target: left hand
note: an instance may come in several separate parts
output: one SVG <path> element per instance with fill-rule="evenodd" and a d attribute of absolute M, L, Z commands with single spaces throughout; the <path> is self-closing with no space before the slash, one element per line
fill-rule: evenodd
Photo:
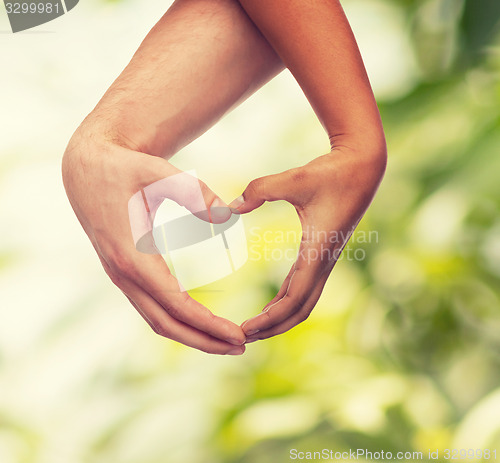
<path fill-rule="evenodd" d="M 339 147 L 301 167 L 288 170 L 282 173 L 259 178 L 249 183 L 242 196 L 229 205 L 234 212 L 247 213 L 259 207 L 266 201 L 286 200 L 296 208 L 302 227 L 302 239 L 297 259 L 277 294 L 264 308 L 260 314 L 246 321 L 241 325 L 246 336 L 247 343 L 281 334 L 307 319 L 318 300 L 325 284 L 343 248 L 371 202 L 385 171 L 385 155 L 368 156 L 360 151 L 344 147 Z"/>

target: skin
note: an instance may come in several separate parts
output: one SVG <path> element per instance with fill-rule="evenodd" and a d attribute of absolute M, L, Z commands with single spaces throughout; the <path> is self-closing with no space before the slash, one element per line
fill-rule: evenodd
<path fill-rule="evenodd" d="M 254 180 L 248 186 L 241 197 L 230 205 L 241 213 L 247 213 L 262 205 L 265 201 L 286 200 L 295 206 L 304 231 L 298 257 L 276 297 L 255 317 L 242 324 L 248 343 L 283 333 L 306 319 L 317 302 L 336 261 L 336 257 L 348 240 L 329 241 L 331 236 L 349 236 L 362 217 L 371 202 L 385 171 L 387 155 L 385 139 L 379 113 L 361 57 L 348 22 L 338 0 L 240 0 L 241 5 L 278 54 L 299 83 L 330 139 L 331 151 L 300 168 Z M 321 239 L 313 237 L 313 230 Z"/>
<path fill-rule="evenodd" d="M 295 206 L 306 234 L 300 249 L 342 248 L 345 243 L 320 243 L 308 238 L 310 224 L 316 230 L 351 232 L 371 202 L 385 169 L 385 142 L 377 108 L 352 34 L 338 2 L 323 0 L 304 2 L 297 0 L 236 1 L 232 0 L 177 0 L 148 35 L 128 65 L 76 131 L 68 145 L 62 163 L 63 180 L 71 205 L 97 253 L 106 272 L 156 333 L 208 353 L 237 355 L 244 352 L 244 343 L 282 333 L 304 320 L 313 308 L 334 265 L 335 259 L 310 259 L 299 256 L 278 294 L 259 315 L 239 326 L 212 313 L 180 289 L 160 254 L 143 254 L 136 250 L 129 221 L 128 203 L 135 193 L 156 182 L 181 172 L 167 161 L 176 152 L 202 133 L 287 66 L 299 82 L 330 138 L 333 150 L 300 168 L 255 180 L 248 185 L 240 200 L 231 205 L 234 213 L 248 213 L 266 201 L 287 200 Z M 224 221 L 226 204 L 204 183 L 195 179 L 186 183 L 187 192 L 199 184 L 206 207 L 205 220 Z M 191 210 L 189 200 L 180 199 L 179 203 Z M 219 216 L 209 214 L 216 206 Z M 158 197 L 170 196 L 160 190 Z"/>
<path fill-rule="evenodd" d="M 147 36 L 131 61 L 73 135 L 63 156 L 62 171 L 65 188 L 72 207 L 96 251 L 107 274 L 157 334 L 209 353 L 238 355 L 244 352 L 245 336 L 240 326 L 216 316 L 180 289 L 160 254 L 143 254 L 136 250 L 129 221 L 128 202 L 137 192 L 154 183 L 181 172 L 167 161 L 177 151 L 205 131 L 233 107 L 237 105 L 284 68 L 282 62 L 247 16 L 239 4 L 231 0 L 177 0 Z M 203 183 L 199 182 L 207 209 L 215 205 L 219 211 L 226 204 Z"/>

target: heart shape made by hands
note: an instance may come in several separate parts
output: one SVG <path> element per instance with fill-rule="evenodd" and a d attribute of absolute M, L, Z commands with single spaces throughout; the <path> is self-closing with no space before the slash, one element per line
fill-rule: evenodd
<path fill-rule="evenodd" d="M 178 281 L 180 290 L 184 291 L 199 287 L 216 281 L 239 269 L 248 259 L 247 243 L 241 216 L 233 213 L 217 199 L 208 208 L 201 187 L 194 171 L 178 173 L 154 182 L 133 195 L 128 204 L 130 224 L 136 249 L 140 252 L 148 254 L 161 254 L 166 258 Z M 161 221 L 157 216 L 158 210 L 165 199 L 171 199 L 177 207 L 162 211 Z M 210 265 L 200 265 L 200 262 L 210 263 Z M 154 225 L 155 218 L 160 224 Z"/>

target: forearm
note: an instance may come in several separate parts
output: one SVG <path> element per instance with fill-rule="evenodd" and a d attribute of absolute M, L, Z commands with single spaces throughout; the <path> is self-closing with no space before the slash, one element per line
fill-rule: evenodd
<path fill-rule="evenodd" d="M 383 158 L 385 151 L 385 141 L 379 113 L 363 63 L 351 29 L 338 0 L 239 0 L 244 9 L 272 46 L 292 73 L 301 87 L 329 136 L 333 146 L 348 143 L 370 143 L 375 151 L 380 151 Z"/>
<path fill-rule="evenodd" d="M 169 157 L 209 128 L 227 112 L 249 96 L 285 67 L 279 58 L 237 2 L 233 0 L 177 0 L 147 36 L 129 64 L 108 90 L 99 103 L 82 125 L 82 129 L 97 130 L 118 143 L 135 150 L 165 157 Z"/>

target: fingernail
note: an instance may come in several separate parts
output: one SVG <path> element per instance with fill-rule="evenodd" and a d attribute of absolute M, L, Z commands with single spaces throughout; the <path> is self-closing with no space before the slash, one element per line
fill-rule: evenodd
<path fill-rule="evenodd" d="M 251 331 L 246 332 L 246 336 L 251 336 L 259 332 L 261 330 L 255 329 L 253 330 L 249 330 Z"/>
<path fill-rule="evenodd" d="M 243 342 L 235 338 L 228 338 L 230 339 L 226 339 L 226 341 L 234 345 L 241 346 L 244 342 L 243 340 Z"/>
<path fill-rule="evenodd" d="M 236 348 L 227 352 L 226 355 L 239 355 L 243 354 L 244 351 L 240 348 Z"/>
<path fill-rule="evenodd" d="M 228 220 L 231 214 L 228 207 L 220 198 L 216 198 L 213 202 L 210 208 L 210 218 L 212 223 L 222 223 Z"/>
<path fill-rule="evenodd" d="M 241 213 L 238 210 L 239 207 L 243 205 L 244 201 L 244 199 L 242 195 L 241 195 L 230 203 L 229 206 L 229 207 L 233 213 L 237 214 Z"/>

